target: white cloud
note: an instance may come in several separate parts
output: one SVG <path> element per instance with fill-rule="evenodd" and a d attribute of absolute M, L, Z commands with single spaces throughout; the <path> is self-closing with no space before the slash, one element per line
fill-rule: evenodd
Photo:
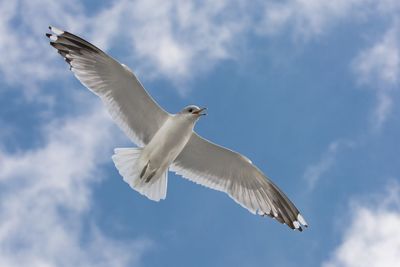
<path fill-rule="evenodd" d="M 234 40 L 238 40 L 238 34 L 242 33 L 245 23 L 245 19 L 234 15 L 238 10 L 235 2 L 227 1 L 204 1 L 200 2 L 192 1 L 166 1 L 152 0 L 124 1 L 115 2 L 109 12 L 119 20 L 118 35 L 130 43 L 133 49 L 136 65 L 140 73 L 150 73 L 154 76 L 162 75 L 179 84 L 193 77 L 196 73 L 210 68 L 218 61 L 232 57 L 230 49 Z M 103 18 L 109 20 L 108 16 Z"/>
<path fill-rule="evenodd" d="M 0 4 L 0 52 L 2 56 L 0 60 L 0 71 L 8 84 L 22 85 L 28 97 L 33 98 L 37 92 L 36 82 L 52 80 L 66 71 L 56 67 L 56 54 L 49 46 L 44 36 L 49 24 L 60 27 L 77 34 L 82 34 L 103 49 L 116 45 L 122 40 L 132 53 L 126 55 L 128 59 L 134 58 L 135 65 L 144 76 L 164 76 L 178 84 L 192 77 L 199 71 L 208 69 L 218 61 L 231 57 L 230 49 L 233 39 L 237 40 L 237 34 L 243 29 L 245 20 L 234 13 L 241 11 L 231 1 L 209 1 L 198 3 L 194 1 L 161 1 L 155 0 L 147 1 L 143 0 L 135 1 L 119 0 L 89 16 L 81 2 L 77 1 L 24 0 L 20 1 L 8 1 L 2 0 Z"/>
<path fill-rule="evenodd" d="M 400 79 L 400 36 L 399 23 L 393 23 L 393 24 L 381 38 L 381 39 L 371 46 L 360 53 L 355 59 L 353 63 L 353 68 L 358 78 L 359 83 L 375 90 L 377 97 L 377 103 L 372 115 L 372 124 L 374 130 L 379 130 L 387 119 L 391 112 L 394 102 L 392 95 L 394 90 L 398 90 L 398 87 Z"/>
<path fill-rule="evenodd" d="M 222 60 L 234 58 L 247 33 L 256 31 L 261 34 L 283 32 L 287 28 L 292 29 L 296 36 L 308 37 L 322 34 L 333 25 L 340 23 L 343 18 L 354 18 L 358 14 L 371 14 L 371 10 L 379 10 L 379 14 L 395 14 L 394 10 L 399 10 L 397 1 L 387 0 L 378 2 L 369 0 L 341 0 L 335 1 L 311 0 L 298 0 L 281 2 L 271 1 L 265 3 L 259 2 L 250 3 L 242 0 L 230 1 L 225 0 L 213 1 L 180 1 L 140 0 L 136 1 L 118 0 L 99 8 L 89 15 L 83 3 L 77 0 L 67 1 L 33 0 L 10 1 L 0 0 L 0 70 L 6 82 L 28 88 L 25 93 L 32 98 L 39 89 L 35 87 L 38 81 L 49 81 L 66 73 L 64 68 L 54 67 L 62 65 L 56 60 L 56 55 L 48 45 L 44 35 L 49 23 L 84 36 L 105 50 L 123 44 L 126 52 L 124 63 L 133 63 L 132 69 L 139 71 L 141 77 L 165 77 L 180 85 L 202 72 L 209 69 Z M 261 16 L 254 15 L 261 12 Z"/>
<path fill-rule="evenodd" d="M 30 1 L 7 1 L 5 0 L 0 2 L 0 55 L 0 70 L 4 79 L 7 83 L 21 85 L 28 88 L 25 93 L 29 96 L 35 95 L 33 91 L 38 89 L 32 86 L 32 82 L 45 80 L 54 75 L 56 69 L 52 68 L 53 54 L 49 53 L 49 48 L 44 36 L 44 31 L 47 29 L 48 21 L 63 21 L 71 27 L 79 21 L 79 17 L 72 14 L 80 12 L 72 2 L 64 2 L 64 3 L 45 0 L 40 1 L 36 0 Z"/>
<path fill-rule="evenodd" d="M 330 27 L 341 22 L 341 20 L 350 14 L 353 16 L 363 11 L 369 0 L 338 0 L 334 1 L 314 0 L 296 0 L 292 1 L 285 1 L 281 2 L 277 1 L 268 1 L 265 5 L 263 20 L 258 29 L 259 33 L 273 34 L 281 32 L 286 28 L 292 29 L 296 37 L 308 38 L 322 34 Z"/>
<path fill-rule="evenodd" d="M 75 118 L 69 118 L 62 121 L 53 121 L 43 132 L 43 145 L 34 149 L 10 154 L 4 151 L 0 152 L 0 183 L 1 187 L 0 202 L 0 266 L 110 266 L 114 267 L 127 266 L 134 266 L 138 264 L 143 253 L 152 245 L 148 239 L 138 239 L 131 242 L 115 240 L 103 233 L 90 219 L 87 215 L 92 204 L 91 193 L 91 184 L 101 181 L 102 175 L 98 170 L 102 163 L 109 162 L 112 139 L 116 136 L 112 134 L 110 121 L 102 110 L 97 106 L 88 113 Z"/>
<path fill-rule="evenodd" d="M 358 75 L 360 82 L 366 84 L 372 84 L 378 87 L 383 87 L 395 85 L 399 82 L 400 76 L 400 33 L 399 24 L 395 23 L 384 35 L 378 42 L 372 45 L 372 47 L 366 49 L 359 54 L 355 60 L 354 65 L 355 70 Z"/>
<path fill-rule="evenodd" d="M 362 267 L 366 266 L 375 267 L 399 266 L 400 238 L 400 187 L 398 183 L 393 183 L 388 190 L 373 201 L 360 201 L 351 207 L 351 211 L 352 215 L 350 224 L 344 234 L 341 242 L 335 250 L 330 259 L 326 261 L 321 265 L 324 267 Z"/>

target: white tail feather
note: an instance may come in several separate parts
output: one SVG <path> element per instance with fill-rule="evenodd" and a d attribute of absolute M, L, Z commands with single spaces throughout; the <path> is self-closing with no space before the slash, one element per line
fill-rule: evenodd
<path fill-rule="evenodd" d="M 135 190 L 141 194 L 154 201 L 158 201 L 162 199 L 165 199 L 167 190 L 167 171 L 160 177 L 153 177 L 150 182 L 146 183 L 144 179 L 140 179 L 141 170 L 137 163 L 141 153 L 142 149 L 140 148 L 116 148 L 112 157 L 112 159 L 121 176 L 122 176 L 124 181 L 129 184 L 131 188 Z"/>

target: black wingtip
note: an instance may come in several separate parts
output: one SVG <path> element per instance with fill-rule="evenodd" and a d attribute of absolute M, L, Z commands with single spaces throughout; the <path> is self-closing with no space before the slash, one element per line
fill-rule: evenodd
<path fill-rule="evenodd" d="M 52 41 L 50 41 L 49 44 L 54 48 L 58 50 L 60 48 L 57 47 L 57 43 L 56 43 Z"/>
<path fill-rule="evenodd" d="M 51 37 L 51 34 L 49 33 L 44 34 L 49 38 Z"/>

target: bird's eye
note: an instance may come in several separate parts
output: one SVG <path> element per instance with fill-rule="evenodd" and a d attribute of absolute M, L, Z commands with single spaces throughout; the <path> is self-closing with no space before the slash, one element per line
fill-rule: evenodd
<path fill-rule="evenodd" d="M 187 112 L 191 112 L 190 113 L 194 110 L 191 108 L 187 110 L 189 111 Z"/>

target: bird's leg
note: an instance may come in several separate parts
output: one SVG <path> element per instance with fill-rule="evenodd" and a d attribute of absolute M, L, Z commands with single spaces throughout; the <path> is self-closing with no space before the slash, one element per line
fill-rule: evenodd
<path fill-rule="evenodd" d="M 145 182 L 147 183 L 150 182 L 150 181 L 154 176 L 156 174 L 157 170 L 154 170 L 154 171 L 150 173 L 150 175 L 146 178 Z"/>
<path fill-rule="evenodd" d="M 148 167 L 150 163 L 150 160 L 145 166 L 141 172 L 140 175 L 140 179 L 142 179 L 144 175 L 145 174 Z"/>
<path fill-rule="evenodd" d="M 145 179 L 145 183 L 151 182 L 149 181 L 153 178 L 157 171 L 157 169 L 152 171 L 151 172 L 150 165 L 150 160 L 144 167 L 140 174 L 140 179 L 146 178 Z M 150 174 L 145 178 L 147 171 L 150 171 Z"/>

